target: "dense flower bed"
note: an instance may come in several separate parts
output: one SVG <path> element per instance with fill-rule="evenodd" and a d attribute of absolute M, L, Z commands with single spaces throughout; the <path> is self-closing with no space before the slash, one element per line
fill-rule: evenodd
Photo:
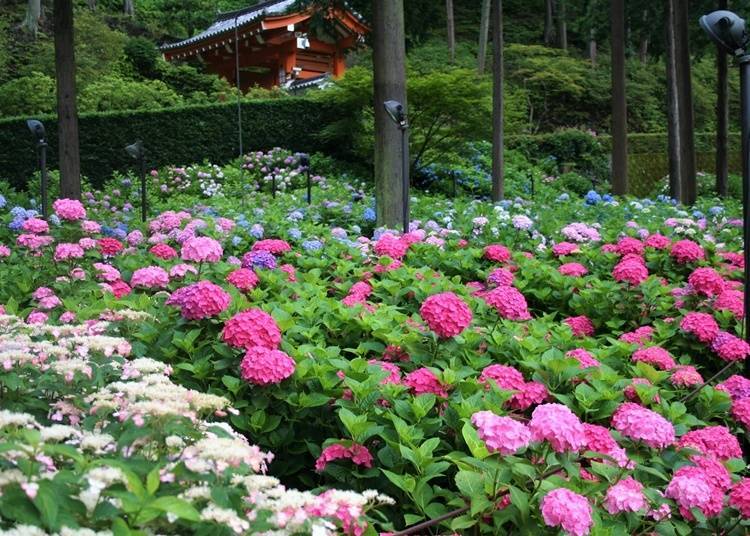
<path fill-rule="evenodd" d="M 22 447 L 9 449 L 52 457 L 28 462 L 34 469 L 0 495 L 1 523 L 32 523 L 52 534 L 73 518 L 95 529 L 138 528 L 154 521 L 157 531 L 180 533 L 180 524 L 209 523 L 258 532 L 255 515 L 280 527 L 275 502 L 242 503 L 263 466 L 287 485 L 352 501 L 350 516 L 321 508 L 340 503 L 303 493 L 305 523 L 335 522 L 342 532 L 391 531 L 450 513 L 442 528 L 458 531 L 589 534 L 744 534 L 750 524 L 750 490 L 743 454 L 750 417 L 750 380 L 741 374 L 750 348 L 740 337 L 743 263 L 736 206 L 704 202 L 690 213 L 666 200 L 619 201 L 590 195 L 583 200 L 552 196 L 500 204 L 420 196 L 413 201 L 415 220 L 408 235 L 378 230 L 370 236 L 369 197 L 329 179 L 328 195 L 308 206 L 296 190 L 278 196 L 273 205 L 258 193 L 250 200 L 215 199 L 214 205 L 164 211 L 141 228 L 72 201 L 59 200 L 49 224 L 20 208 L 8 210 L 0 239 L 0 299 L 13 332 L 2 340 L 34 343 L 38 355 L 3 360 L 2 391 L 4 407 L 28 420 L 1 431 Z M 191 473 L 190 464 L 205 459 L 204 447 L 222 439 L 249 453 L 210 496 L 185 496 L 191 486 L 217 487 L 218 475 L 209 462 Z M 107 467 L 134 473 L 99 489 L 111 506 L 89 515 L 85 500 L 89 484 L 78 464 L 90 468 L 113 458 L 110 444 L 124 454 Z M 100 349 L 67 340 L 90 335 L 108 318 L 123 338 Z M 58 477 L 66 498 L 51 521 L 37 497 Z M 70 432 L 45 453 L 40 438 L 59 417 Z M 141 402 L 156 413 L 141 413 L 127 401 L 147 380 L 160 387 Z M 83 450 L 80 439 L 90 432 L 112 436 L 102 453 Z M 183 403 L 162 426 L 154 423 L 176 392 Z M 38 519 L 7 517 L 10 501 L 22 502 Z M 380 504 L 366 519 L 364 512 L 378 500 L 369 489 L 394 497 L 395 505 Z M 163 495 L 184 511 L 145 507 Z M 70 408 L 55 405 L 73 396 L 79 422 L 70 421 Z M 203 512 L 212 505 L 233 511 L 231 519 Z M 215 411 L 231 427 L 203 422 Z M 58 347 L 66 348 L 68 359 L 55 358 Z M 6 464 L 29 459 L 3 455 Z M 362 493 L 322 492 L 338 487 Z M 48 480 L 51 462 L 60 476 Z"/>

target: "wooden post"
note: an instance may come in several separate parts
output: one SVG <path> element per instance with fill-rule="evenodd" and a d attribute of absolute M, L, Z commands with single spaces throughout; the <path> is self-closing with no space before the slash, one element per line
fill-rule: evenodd
<path fill-rule="evenodd" d="M 456 45 L 455 38 L 455 24 L 453 4 L 453 0 L 446 0 L 447 37 L 447 42 L 449 50 L 449 58 L 451 63 L 455 62 Z"/>
<path fill-rule="evenodd" d="M 553 21 L 553 0 L 545 0 L 545 13 L 544 36 L 544 44 L 548 46 L 552 45 L 553 41 L 554 28 Z"/>
<path fill-rule="evenodd" d="M 500 202 L 504 196 L 504 74 L 503 11 L 502 0 L 493 0 L 492 18 L 493 30 L 492 34 L 493 42 L 493 133 L 492 156 L 492 202 Z"/>
<path fill-rule="evenodd" d="M 397 100 L 407 109 L 405 62 L 405 42 L 403 0 L 373 0 L 373 54 L 374 88 L 375 142 L 374 162 L 377 220 L 378 225 L 394 229 L 403 226 L 403 208 L 406 202 L 403 193 L 402 144 L 402 134 L 398 127 L 390 118 L 384 108 L 384 101 Z"/>
<path fill-rule="evenodd" d="M 612 191 L 618 195 L 624 195 L 628 192 L 627 177 L 627 112 L 626 89 L 625 54 L 625 0 L 611 0 L 611 26 L 612 100 Z"/>
<path fill-rule="evenodd" d="M 489 30 L 489 22 L 490 16 L 491 0 L 482 0 L 481 9 L 480 32 L 479 39 L 478 62 L 478 71 L 480 75 L 484 74 L 486 62 L 486 53 Z"/>
<path fill-rule="evenodd" d="M 567 50 L 568 46 L 567 37 L 566 3 L 566 0 L 558 0 L 557 26 L 558 28 L 557 32 L 558 41 L 558 45 L 562 50 Z"/>
<path fill-rule="evenodd" d="M 53 17 L 54 27 L 55 61 L 57 84 L 57 96 L 59 163 L 61 182 L 60 194 L 64 198 L 80 199 L 81 193 L 79 140 L 76 93 L 73 6 L 72 0 L 54 0 L 54 12 Z"/>

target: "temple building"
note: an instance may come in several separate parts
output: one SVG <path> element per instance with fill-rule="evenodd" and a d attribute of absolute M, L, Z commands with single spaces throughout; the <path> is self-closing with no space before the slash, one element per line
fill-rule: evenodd
<path fill-rule="evenodd" d="M 175 62 L 198 58 L 207 71 L 218 75 L 237 86 L 237 73 L 239 69 L 239 85 L 243 91 L 256 85 L 270 89 L 277 86 L 293 89 L 312 86 L 332 76 L 339 77 L 346 71 L 345 54 L 362 42 L 369 29 L 355 11 L 332 8 L 321 10 L 308 9 L 303 11 L 295 10 L 295 0 L 277 0 L 264 2 L 238 11 L 219 14 L 214 22 L 208 29 L 188 39 L 161 47 L 165 60 Z"/>

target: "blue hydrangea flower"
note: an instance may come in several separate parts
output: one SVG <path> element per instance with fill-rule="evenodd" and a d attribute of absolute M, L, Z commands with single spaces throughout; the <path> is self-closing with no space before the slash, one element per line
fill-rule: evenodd
<path fill-rule="evenodd" d="M 568 201 L 570 198 L 569 194 L 567 193 L 563 193 L 558 196 L 557 201 L 564 202 L 564 201 Z"/>
<path fill-rule="evenodd" d="M 26 209 L 20 206 L 14 206 L 10 211 L 11 216 L 15 219 L 25 219 L 26 217 Z"/>
<path fill-rule="evenodd" d="M 5 197 L 4 196 L 0 194 L 0 209 L 5 208 L 6 204 L 7 206 L 7 201 Z"/>
<path fill-rule="evenodd" d="M 294 240 L 298 240 L 302 237 L 302 233 L 299 229 L 295 228 L 291 228 L 293 229 L 289 229 L 288 233 L 289 237 L 293 239 Z"/>
<path fill-rule="evenodd" d="M 719 206 L 714 206 L 709 208 L 709 214 L 713 216 L 717 216 L 723 213 L 724 209 L 723 207 Z"/>
<path fill-rule="evenodd" d="M 275 269 L 276 265 L 276 260 L 273 254 L 266 251 L 260 250 L 248 253 L 245 257 L 245 259 L 249 260 L 251 267 L 257 269 Z"/>
<path fill-rule="evenodd" d="M 20 218 L 14 218 L 8 225 L 8 226 L 11 230 L 16 231 L 20 230 L 25 220 L 24 220 Z"/>
<path fill-rule="evenodd" d="M 264 234 L 264 229 L 262 225 L 258 224 L 253 224 L 249 232 L 249 234 L 253 237 L 257 239 L 259 239 L 263 238 Z"/>
<path fill-rule="evenodd" d="M 233 245 L 235 247 L 239 245 L 242 241 L 241 237 L 235 235 L 235 236 L 232 237 L 231 241 Z"/>
<path fill-rule="evenodd" d="M 302 243 L 303 250 L 304 249 L 307 251 L 316 251 L 322 249 L 323 245 L 319 240 L 307 240 Z"/>
<path fill-rule="evenodd" d="M 704 217 L 704 215 L 702 212 L 698 210 L 694 210 L 691 215 L 695 218 L 700 219 Z"/>
<path fill-rule="evenodd" d="M 57 226 L 61 225 L 61 222 L 59 218 L 56 214 L 53 214 L 49 216 L 48 221 L 54 225 Z"/>
<path fill-rule="evenodd" d="M 304 218 L 304 214 L 298 210 L 295 210 L 288 215 L 287 219 L 290 221 L 296 222 L 301 220 Z"/>
<path fill-rule="evenodd" d="M 103 225 L 101 229 L 102 234 L 103 234 L 110 237 L 114 235 L 114 229 L 106 225 Z"/>
<path fill-rule="evenodd" d="M 116 238 L 121 239 L 125 239 L 127 235 L 127 232 L 122 229 L 118 228 L 112 230 L 112 235 Z"/>
<path fill-rule="evenodd" d="M 615 199 L 609 194 L 606 194 L 602 196 L 602 200 L 605 202 L 611 202 Z"/>
<path fill-rule="evenodd" d="M 363 219 L 368 222 L 372 222 L 376 221 L 377 218 L 376 213 L 374 209 L 370 207 L 367 207 L 363 212 Z"/>
<path fill-rule="evenodd" d="M 586 194 L 585 199 L 585 203 L 589 205 L 595 205 L 602 201 L 602 198 L 600 194 L 593 190 L 591 190 Z"/>

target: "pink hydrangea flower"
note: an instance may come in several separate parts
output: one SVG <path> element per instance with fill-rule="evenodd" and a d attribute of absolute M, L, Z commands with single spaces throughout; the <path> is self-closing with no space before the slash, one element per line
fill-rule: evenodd
<path fill-rule="evenodd" d="M 750 478 L 743 478 L 733 486 L 729 494 L 729 505 L 739 511 L 740 515 L 745 519 L 750 518 Z"/>
<path fill-rule="evenodd" d="M 745 398 L 750 397 L 750 380 L 740 375 L 732 375 L 723 382 L 717 385 L 716 389 L 728 393 L 733 400 L 739 400 Z"/>
<path fill-rule="evenodd" d="M 48 315 L 46 313 L 39 311 L 33 311 L 26 317 L 26 324 L 42 324 L 46 323 L 48 319 Z"/>
<path fill-rule="evenodd" d="M 568 407 L 558 403 L 538 405 L 533 412 L 529 427 L 531 431 L 533 441 L 542 441 L 547 440 L 556 452 L 577 451 L 586 445 L 586 439 L 583 425 L 579 419 Z"/>
<path fill-rule="evenodd" d="M 604 501 L 604 508 L 611 514 L 617 514 L 623 512 L 635 512 L 646 509 L 648 504 L 643 493 L 643 485 L 632 477 L 627 477 L 609 488 Z"/>
<path fill-rule="evenodd" d="M 49 227 L 48 223 L 44 220 L 39 218 L 30 218 L 24 221 L 21 228 L 25 231 L 30 233 L 39 234 L 43 234 L 49 232 Z"/>
<path fill-rule="evenodd" d="M 690 312 L 685 315 L 680 324 L 680 328 L 684 331 L 693 335 L 700 341 L 704 343 L 709 343 L 719 334 L 719 327 L 712 315 L 706 313 L 694 312 Z"/>
<path fill-rule="evenodd" d="M 485 443 L 490 452 L 498 452 L 502 455 L 513 455 L 519 450 L 528 446 L 531 439 L 531 433 L 527 426 L 511 418 L 498 416 L 489 411 L 480 411 L 472 415 L 471 421 L 477 429 L 478 435 Z"/>
<path fill-rule="evenodd" d="M 317 472 L 322 472 L 328 463 L 340 459 L 350 459 L 354 463 L 368 468 L 372 467 L 373 458 L 369 451 L 364 445 L 353 443 L 349 446 L 339 443 L 335 443 L 323 449 L 315 464 L 315 468 Z"/>
<path fill-rule="evenodd" d="M 635 377 L 630 384 L 626 386 L 623 392 L 627 400 L 636 402 L 643 403 L 637 391 L 635 386 L 639 385 L 648 386 L 652 386 L 652 383 L 648 379 Z M 658 393 L 653 396 L 653 402 L 659 403 L 660 399 Z"/>
<path fill-rule="evenodd" d="M 2 244 L 0 244 L 0 258 L 5 258 L 10 256 L 11 252 L 10 248 Z"/>
<path fill-rule="evenodd" d="M 542 516 L 546 525 L 550 527 L 559 527 L 571 536 L 584 536 L 588 535 L 593 524 L 591 505 L 585 497 L 565 488 L 557 488 L 547 493 L 543 498 L 540 505 Z"/>
<path fill-rule="evenodd" d="M 436 333 L 440 338 L 448 338 L 456 336 L 463 332 L 468 327 L 472 320 L 472 313 L 468 305 L 455 294 L 451 292 L 444 292 L 427 297 L 420 308 L 420 315 L 430 329 Z"/>
<path fill-rule="evenodd" d="M 492 244 L 494 245 L 489 245 L 484 248 L 484 258 L 491 261 L 501 263 L 508 262 L 511 258 L 511 254 L 510 250 L 506 247 L 502 245 L 498 244 Z"/>
<path fill-rule="evenodd" d="M 156 266 L 151 266 L 137 269 L 132 275 L 130 283 L 131 287 L 152 288 L 165 288 L 169 283 L 169 274 L 163 269 Z"/>
<path fill-rule="evenodd" d="M 693 366 L 685 365 L 683 366 L 678 366 L 673 370 L 670 378 L 670 382 L 677 387 L 689 387 L 702 384 L 705 382 L 699 372 Z"/>
<path fill-rule="evenodd" d="M 561 265 L 558 269 L 559 273 L 565 276 L 576 277 L 580 277 L 584 276 L 588 273 L 588 269 L 583 265 L 579 263 L 566 263 Z"/>
<path fill-rule="evenodd" d="M 492 364 L 483 369 L 479 379 L 480 383 L 485 383 L 490 380 L 493 380 L 499 388 L 507 390 L 522 390 L 525 383 L 522 373 L 513 367 L 499 364 Z"/>
<path fill-rule="evenodd" d="M 634 352 L 631 358 L 633 362 L 643 362 L 651 365 L 661 370 L 672 370 L 676 365 L 676 363 L 669 352 L 658 346 L 651 346 L 653 347 L 640 348 Z"/>
<path fill-rule="evenodd" d="M 165 260 L 170 260 L 175 258 L 179 255 L 176 250 L 170 246 L 164 243 L 160 243 L 153 246 L 149 249 L 150 253 L 160 259 Z"/>
<path fill-rule="evenodd" d="M 585 450 L 606 455 L 614 459 L 618 466 L 624 468 L 631 468 L 635 465 L 628 458 L 626 451 L 618 444 L 612 436 L 610 430 L 602 426 L 583 423 L 586 442 Z M 610 463 L 607 459 L 602 459 L 606 463 Z"/>
<path fill-rule="evenodd" d="M 705 259 L 705 253 L 703 249 L 700 245 L 690 240 L 680 240 L 672 245 L 670 255 L 680 264 L 693 263 Z"/>
<path fill-rule="evenodd" d="M 656 233 L 649 236 L 645 239 L 644 245 L 649 248 L 660 250 L 666 249 L 671 243 L 670 239 L 663 235 Z"/>
<path fill-rule="evenodd" d="M 632 344 L 636 344 L 640 346 L 650 341 L 653 335 L 654 328 L 650 326 L 642 326 L 631 332 L 623 333 L 619 338 L 621 341 Z"/>
<path fill-rule="evenodd" d="M 279 267 L 279 269 L 287 274 L 287 281 L 292 282 L 297 282 L 296 275 L 296 271 L 293 265 L 289 264 L 284 264 Z"/>
<path fill-rule="evenodd" d="M 694 270 L 688 277 L 688 283 L 696 293 L 709 297 L 719 295 L 724 289 L 726 284 L 722 276 L 712 268 L 708 267 L 702 267 Z"/>
<path fill-rule="evenodd" d="M 626 282 L 634 286 L 639 285 L 648 278 L 649 274 L 644 262 L 632 259 L 624 259 L 613 268 L 612 276 L 617 281 Z"/>
<path fill-rule="evenodd" d="M 240 366 L 241 372 L 241 377 L 248 382 L 258 385 L 265 385 L 276 384 L 291 376 L 295 370 L 295 363 L 293 359 L 285 353 L 279 350 L 275 350 L 262 346 L 255 346 L 247 349 Z"/>
<path fill-rule="evenodd" d="M 407 252 L 410 245 L 409 239 L 399 238 L 389 233 L 385 233 L 375 243 L 373 249 L 378 256 L 386 256 L 392 259 L 397 260 L 403 259 Z"/>
<path fill-rule="evenodd" d="M 665 490 L 665 496 L 675 500 L 678 504 L 681 514 L 685 519 L 694 520 L 690 508 L 697 508 L 708 518 L 716 516 L 722 510 L 723 496 L 722 491 L 711 484 L 702 471 L 677 471 Z"/>
<path fill-rule="evenodd" d="M 217 262 L 221 260 L 223 254 L 223 250 L 219 242 L 209 237 L 190 237 L 182 244 L 181 251 L 181 257 L 183 260 L 197 262 Z"/>
<path fill-rule="evenodd" d="M 513 285 L 514 275 L 511 271 L 504 268 L 496 268 L 489 274 L 487 278 L 487 282 L 491 285 L 498 286 L 508 286 Z"/>
<path fill-rule="evenodd" d="M 124 249 L 124 247 L 121 242 L 113 238 L 106 237 L 98 240 L 97 242 L 97 246 L 100 252 L 105 256 L 114 256 L 118 253 Z"/>
<path fill-rule="evenodd" d="M 746 429 L 750 429 L 750 398 L 743 398 L 741 399 L 733 400 L 731 411 L 732 415 L 737 422 L 743 425 Z"/>
<path fill-rule="evenodd" d="M 724 331 L 720 331 L 713 340 L 711 344 L 712 350 L 718 354 L 720 358 L 726 361 L 735 361 L 744 360 L 750 353 L 750 346 L 747 342 L 732 334 Z"/>
<path fill-rule="evenodd" d="M 88 234 L 96 234 L 101 232 L 101 225 L 95 221 L 89 220 L 85 220 L 81 222 L 81 227 L 82 231 Z"/>
<path fill-rule="evenodd" d="M 615 252 L 621 255 L 632 254 L 640 256 L 646 251 L 644 245 L 639 239 L 627 236 L 622 238 L 617 242 Z"/>
<path fill-rule="evenodd" d="M 580 252 L 580 248 L 577 244 L 566 242 L 562 242 L 555 244 L 552 248 L 552 252 L 555 256 L 560 257 L 569 255 Z"/>
<path fill-rule="evenodd" d="M 434 394 L 439 397 L 444 398 L 448 398 L 448 392 L 446 388 L 429 368 L 422 367 L 406 375 L 402 383 L 409 387 L 414 395 L 430 393 Z"/>
<path fill-rule="evenodd" d="M 594 333 L 594 326 L 590 319 L 584 315 L 580 315 L 582 316 L 570 317 L 564 320 L 564 323 L 570 327 L 575 337 L 581 337 L 592 336 Z"/>
<path fill-rule="evenodd" d="M 61 243 L 56 246 L 53 259 L 57 262 L 68 261 L 74 259 L 79 259 L 83 257 L 85 252 L 81 246 L 77 244 L 67 243 Z"/>
<path fill-rule="evenodd" d="M 738 319 L 744 318 L 744 296 L 743 292 L 738 290 L 726 289 L 717 296 L 713 304 L 713 307 L 718 310 L 728 310 Z"/>
<path fill-rule="evenodd" d="M 237 314 L 226 322 L 222 334 L 222 339 L 232 347 L 246 349 L 261 346 L 271 349 L 277 349 L 281 341 L 281 333 L 273 317 L 256 307 Z"/>
<path fill-rule="evenodd" d="M 286 241 L 278 239 L 265 239 L 257 242 L 252 246 L 251 251 L 265 251 L 275 255 L 280 255 L 289 251 L 291 251 L 291 246 Z"/>
<path fill-rule="evenodd" d="M 83 205 L 80 201 L 72 199 L 58 199 L 53 204 L 53 208 L 56 214 L 61 220 L 72 221 L 83 220 L 86 216 L 86 211 Z"/>
<path fill-rule="evenodd" d="M 742 458 L 742 452 L 737 437 L 731 433 L 727 427 L 723 426 L 710 426 L 691 431 L 684 435 L 678 440 L 677 445 L 680 448 L 690 447 L 699 451 L 704 455 L 712 456 L 720 460 L 727 460 L 731 458 Z"/>
<path fill-rule="evenodd" d="M 531 381 L 533 382 L 527 382 L 521 387 L 520 392 L 513 395 L 507 403 L 509 408 L 524 411 L 533 406 L 541 403 L 548 399 L 549 395 L 545 385 L 539 382 Z"/>
<path fill-rule="evenodd" d="M 593 355 L 586 350 L 582 348 L 577 348 L 567 352 L 565 357 L 572 357 L 578 361 L 582 369 L 594 367 L 600 367 L 601 363 L 595 359 Z"/>
<path fill-rule="evenodd" d="M 512 286 L 499 286 L 491 290 L 480 294 L 487 304 L 494 308 L 501 317 L 509 320 L 520 321 L 531 319 L 526 300 L 522 293 Z"/>
<path fill-rule="evenodd" d="M 398 366 L 392 363 L 387 362 L 374 359 L 372 359 L 367 362 L 371 365 L 374 365 L 380 368 L 384 372 L 388 374 L 382 381 L 381 379 L 381 384 L 399 384 L 401 379 L 401 372 Z"/>
<path fill-rule="evenodd" d="M 96 240 L 93 239 L 88 237 L 83 237 L 78 241 L 78 245 L 83 249 L 86 250 L 90 250 L 96 248 L 97 244 Z"/>
<path fill-rule="evenodd" d="M 188 273 L 197 275 L 198 271 L 194 266 L 182 263 L 180 263 L 170 268 L 169 273 L 170 278 L 175 278 L 180 279 L 185 277 Z"/>
<path fill-rule="evenodd" d="M 612 417 L 612 426 L 624 436 L 636 441 L 640 441 L 652 448 L 661 449 L 673 444 L 675 440 L 675 433 L 674 426 L 662 416 L 637 404 L 630 402 L 625 402 L 618 407 Z"/>
<path fill-rule="evenodd" d="M 70 311 L 65 311 L 60 317 L 60 322 L 68 324 L 75 322 L 76 318 L 76 314 L 74 312 Z"/>
<path fill-rule="evenodd" d="M 166 302 L 167 305 L 176 305 L 180 307 L 182 317 L 188 320 L 199 320 L 216 316 L 227 309 L 232 298 L 220 287 L 208 281 L 199 281 L 197 283 L 181 288 L 174 292 Z"/>
<path fill-rule="evenodd" d="M 243 292 L 250 292 L 256 287 L 259 282 L 259 279 L 255 272 L 246 268 L 240 268 L 232 272 L 226 277 L 226 281 L 233 285 L 239 290 Z"/>

